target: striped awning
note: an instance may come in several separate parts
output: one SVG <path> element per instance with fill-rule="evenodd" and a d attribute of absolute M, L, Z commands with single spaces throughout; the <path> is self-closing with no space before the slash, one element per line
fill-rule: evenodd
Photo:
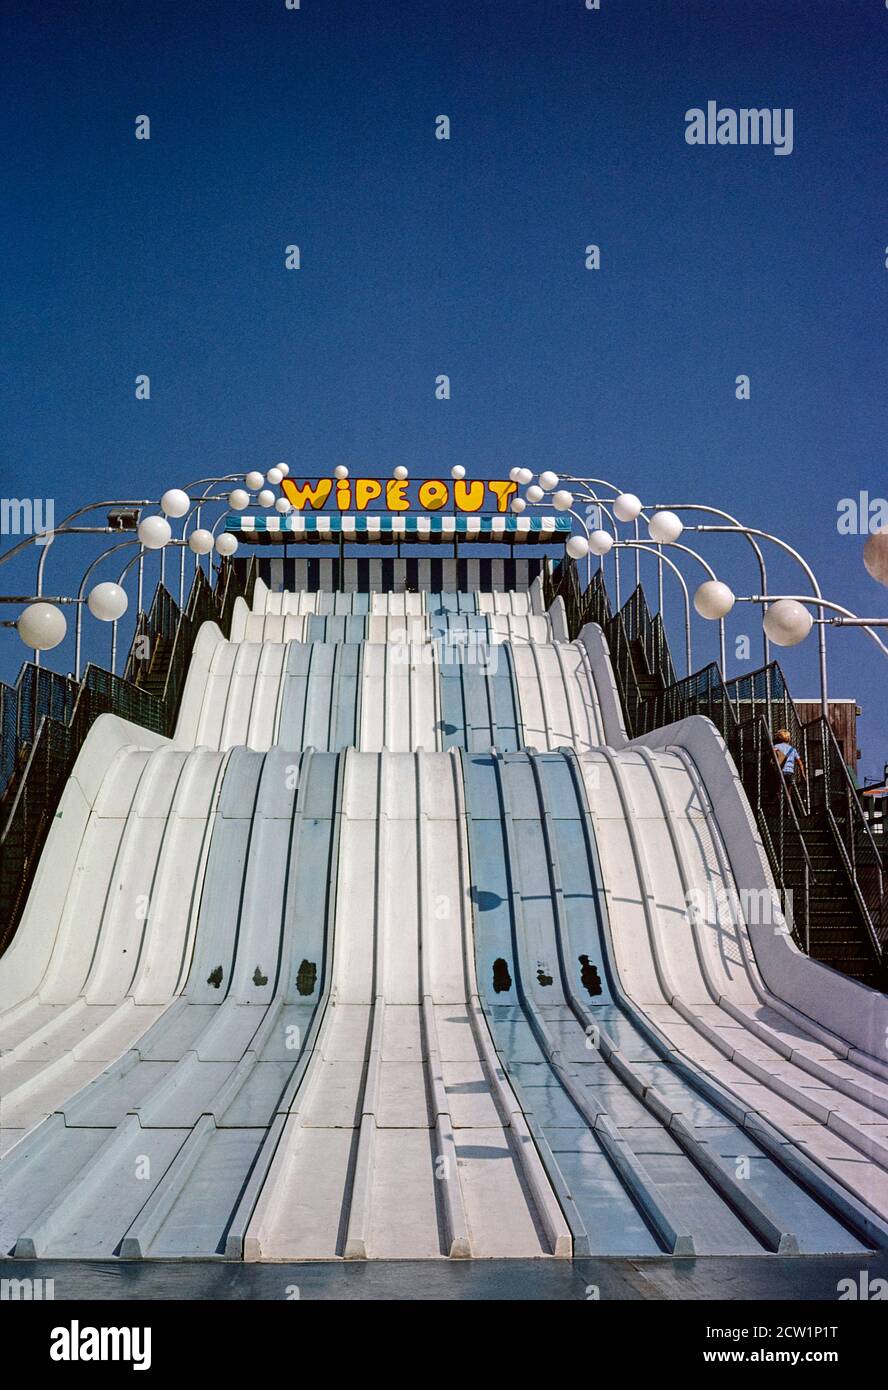
<path fill-rule="evenodd" d="M 571 532 L 572 524 L 569 516 L 463 515 L 366 513 L 359 515 L 294 512 L 286 515 L 255 515 L 231 514 L 226 519 L 226 531 L 235 533 L 242 542 L 257 544 L 319 543 L 336 544 L 341 540 L 350 543 L 438 543 L 469 542 L 517 544 L 563 544 Z"/>

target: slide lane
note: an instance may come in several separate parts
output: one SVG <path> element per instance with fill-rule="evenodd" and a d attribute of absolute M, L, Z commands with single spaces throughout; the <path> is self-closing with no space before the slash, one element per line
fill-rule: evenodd
<path fill-rule="evenodd" d="M 240 623 L 232 627 L 231 641 L 255 643 L 301 641 L 357 642 L 420 641 L 429 640 L 430 622 L 427 616 L 347 615 L 280 615 L 247 612 Z"/>
<path fill-rule="evenodd" d="M 523 647 L 513 646 L 513 658 L 522 729 L 521 746 L 553 750 L 565 745 L 581 750 L 597 747 L 606 741 L 597 692 L 586 650 L 581 643 L 533 643 Z"/>
<path fill-rule="evenodd" d="M 402 616 L 445 613 L 466 614 L 480 613 L 526 615 L 543 611 L 538 589 L 495 592 L 473 591 L 368 592 L 286 591 L 272 592 L 262 580 L 256 580 L 252 610 L 259 613 L 286 614 L 348 615 L 359 614 Z"/>
<path fill-rule="evenodd" d="M 215 817 L 194 952 L 185 991 L 128 1053 L 56 1110 L 0 1164 L 0 1249 L 22 1257 L 209 1256 L 225 1252 L 256 1163 L 310 1031 L 325 982 L 327 876 L 333 848 L 336 758 L 276 750 L 267 756 L 238 749 L 229 760 Z"/>
<path fill-rule="evenodd" d="M 855 1047 L 769 990 L 758 967 L 747 922 L 735 903 L 732 921 L 741 950 L 742 966 L 755 996 L 755 1002 L 738 1002 L 724 993 L 722 1001 L 749 1030 L 777 1044 L 783 1053 L 811 1075 L 843 1092 L 846 1096 L 872 1104 L 881 1116 L 888 1117 L 888 1061 Z M 727 847 L 704 782 L 692 758 L 683 750 L 677 750 L 704 812 L 707 831 L 723 877 L 731 878 Z M 882 997 L 855 984 L 851 984 L 864 1016 L 872 1018 L 871 1040 L 878 1047 L 883 1039 L 874 1007 Z M 663 804 L 674 818 L 672 807 L 679 779 L 670 779 L 668 766 L 665 775 L 657 768 Z M 807 970 L 816 971 L 825 987 L 832 976 L 823 974 L 824 968 L 802 956 L 799 963 Z M 724 949 L 719 950 L 719 959 L 730 972 L 733 968 Z M 753 910 L 758 910 L 760 900 L 757 896 L 750 904 Z M 797 958 L 801 955 L 789 940 L 789 948 Z M 687 830 L 678 819 L 679 836 Z M 888 1126 L 880 1126 L 882 1134 L 888 1133 Z"/>
<path fill-rule="evenodd" d="M 278 615 L 246 612 L 232 628 L 231 641 L 254 643 L 301 641 L 354 642 L 424 642 L 442 635 L 475 631 L 486 634 L 493 640 L 510 640 L 516 643 L 553 641 L 553 630 L 548 614 L 516 615 L 506 613 L 413 615 L 407 616 L 375 615 Z"/>
<path fill-rule="evenodd" d="M 251 607 L 242 599 L 236 600 L 233 617 L 232 640 L 241 640 L 249 636 L 246 626 L 248 616 L 269 617 L 337 617 L 423 618 L 440 615 L 479 614 L 522 617 L 545 614 L 539 583 L 527 591 L 486 592 L 482 591 L 463 592 L 319 591 L 271 591 L 262 580 L 256 579 Z"/>
<path fill-rule="evenodd" d="M 727 853 L 699 777 L 695 777 L 685 754 L 629 748 L 617 754 L 605 750 L 579 758 L 602 868 L 615 966 L 632 1007 L 639 1008 L 663 1043 L 701 1070 L 736 1104 L 743 1129 L 863 1239 L 883 1249 L 887 1238 L 888 1184 L 886 1177 L 885 1083 L 876 1075 L 828 1048 L 824 1031 L 765 992 L 757 971 L 742 910 L 744 899 L 731 875 Z M 763 910 L 758 892 L 753 907 Z M 773 930 L 785 929 L 779 916 Z"/>
<path fill-rule="evenodd" d="M 26 921 L 3 962 L 0 1023 L 0 1114 L 4 1152 L 136 1043 L 182 989 L 188 971 L 213 805 L 218 794 L 224 755 L 203 751 L 189 753 L 163 747 L 153 751 L 122 748 L 109 765 L 86 825 L 49 957 L 36 984 L 23 977 L 32 951 L 32 929 Z M 35 920 L 50 911 L 38 888 L 30 913 Z"/>
<path fill-rule="evenodd" d="M 430 643 L 218 643 L 212 651 L 199 712 L 194 689 L 188 692 L 188 723 L 197 745 L 225 749 L 242 745 L 264 750 L 276 743 L 336 752 L 353 745 L 364 751 L 464 748 L 482 750 L 493 745 L 509 751 L 528 744 L 549 749 L 569 745 L 583 751 L 601 745 L 604 735 L 595 687 L 585 647 L 578 643 L 516 643 L 491 639 L 490 633 L 481 628 L 446 631 Z"/>
<path fill-rule="evenodd" d="M 565 756 L 465 756 L 479 980 L 499 1054 L 516 1090 L 571 1222 L 576 1251 L 604 1254 L 860 1251 L 862 1243 L 751 1142 L 687 1066 L 680 1074 L 667 1053 L 659 1052 L 613 995 L 597 915 L 599 888 L 583 799 Z"/>
<path fill-rule="evenodd" d="M 332 993 L 310 1065 L 290 1108 L 275 1158 L 245 1237 L 245 1256 L 256 1259 L 496 1257 L 570 1253 L 570 1236 L 512 1093 L 494 1057 L 479 1008 L 470 964 L 470 922 L 463 821 L 459 811 L 459 763 L 447 754 L 350 753 L 346 754 L 339 851 Z"/>

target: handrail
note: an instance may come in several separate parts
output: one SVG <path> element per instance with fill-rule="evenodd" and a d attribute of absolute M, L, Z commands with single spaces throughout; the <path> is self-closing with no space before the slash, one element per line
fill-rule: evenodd
<path fill-rule="evenodd" d="M 598 623 L 606 637 L 630 735 L 635 737 L 693 714 L 707 715 L 719 730 L 735 760 L 778 886 L 785 892 L 792 888 L 795 911 L 794 933 L 800 945 L 810 952 L 811 888 L 818 879 L 795 802 L 805 816 L 821 814 L 835 844 L 838 862 L 849 880 L 860 928 L 877 965 L 888 947 L 888 905 L 881 857 L 831 726 L 821 719 L 802 724 L 777 662 L 725 683 L 715 662 L 681 680 L 675 680 L 665 632 L 649 611 L 640 587 L 614 614 L 600 570 L 571 606 L 575 618 Z M 793 742 L 806 757 L 811 776 L 790 792 L 780 772 L 772 744 L 775 727 L 787 727 Z M 555 570 L 549 592 L 570 595 L 575 577 L 566 565 Z M 663 683 L 661 691 L 646 695 L 640 679 L 657 675 Z M 642 673 L 637 663 L 642 657 L 646 670 Z"/>
<path fill-rule="evenodd" d="M 14 934 L 63 788 L 93 722 L 103 713 L 114 713 L 161 734 L 172 735 L 198 626 L 206 618 L 214 619 L 227 634 L 236 597 L 251 598 L 256 576 L 256 561 L 251 559 L 243 584 L 226 560 L 218 569 L 216 586 L 212 590 L 202 572 L 194 582 L 185 613 L 180 611 L 168 592 L 158 585 L 149 614 L 139 613 L 126 671 L 134 673 L 132 681 L 90 663 L 80 682 L 26 663 L 14 687 L 4 687 L 4 706 L 7 691 L 18 692 L 15 726 L 4 711 L 4 749 L 0 764 L 12 766 L 13 774 L 0 794 L 0 953 L 6 949 Z M 144 669 L 134 651 L 137 639 L 152 630 L 151 624 L 175 624 L 162 697 L 139 685 Z M 23 720 L 21 709 L 21 691 L 31 693 L 31 707 Z"/>
<path fill-rule="evenodd" d="M 809 739 L 818 741 L 823 775 L 823 806 L 830 829 L 850 879 L 874 947 L 879 955 L 888 941 L 888 922 L 886 918 L 885 885 L 881 855 L 861 806 L 858 791 L 853 782 L 830 724 L 821 717 L 805 725 L 806 745 Z M 844 831 L 834 808 L 837 799 L 843 806 L 845 827 Z M 866 883 L 873 885 L 870 893 L 864 891 Z"/>

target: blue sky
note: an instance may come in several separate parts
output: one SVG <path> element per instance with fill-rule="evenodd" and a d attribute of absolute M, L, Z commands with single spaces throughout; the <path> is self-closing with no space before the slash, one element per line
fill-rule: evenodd
<path fill-rule="evenodd" d="M 829 596 L 865 613 L 886 612 L 885 593 L 862 568 L 863 537 L 838 534 L 837 505 L 844 496 L 887 496 L 885 370 L 888 220 L 884 148 L 888 11 L 878 0 L 603 0 L 597 12 L 577 0 L 374 4 L 353 0 L 306 0 L 293 12 L 280 0 L 121 0 L 115 3 L 10 0 L 5 37 L 13 68 L 6 84 L 7 229 L 4 252 L 2 495 L 54 496 L 59 516 L 88 497 L 152 494 L 188 478 L 288 461 L 294 473 L 315 476 L 342 462 L 371 475 L 401 463 L 429 477 L 460 463 L 477 476 L 503 476 L 513 464 L 607 476 L 652 502 L 705 500 L 786 537 L 811 558 Z M 832 691 L 862 704 L 863 773 L 876 774 L 888 756 L 888 665 L 861 633 L 830 633 Z M 793 108 L 794 152 L 780 158 L 767 148 L 686 145 L 684 112 L 711 99 L 723 106 Z M 757 587 L 743 542 L 705 540 L 706 556 L 739 593 Z M 50 587 L 71 587 L 92 551 L 70 539 L 49 560 Z M 816 691 L 813 641 L 782 661 L 794 693 Z M 0 676 L 13 678 L 24 650 L 11 632 L 0 636 Z M 798 590 L 798 571 L 774 556 L 772 589 Z M 731 634 L 759 631 L 748 605 L 731 618 Z M 27 586 L 32 563 L 4 571 L 4 588 Z M 303 268 L 284 270 L 284 247 L 299 244 Z M 151 401 L 135 400 L 136 374 L 151 375 Z M 601 270 L 584 269 L 586 244 L 601 246 Z M 133 138 L 138 114 L 151 116 L 151 141 Z M 452 399 L 435 400 L 437 374 L 451 376 Z M 750 375 L 751 400 L 735 399 L 737 374 Z M 437 115 L 451 117 L 451 140 L 435 140 Z M 715 655 L 710 632 L 698 640 L 700 659 Z"/>

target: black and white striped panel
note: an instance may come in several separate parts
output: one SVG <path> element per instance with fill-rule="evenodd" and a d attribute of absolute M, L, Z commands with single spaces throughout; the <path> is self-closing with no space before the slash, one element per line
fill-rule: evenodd
<path fill-rule="evenodd" d="M 341 585 L 338 558 L 321 559 L 296 557 L 267 558 L 257 557 L 258 575 L 272 591 L 311 592 L 366 592 L 491 592 L 527 591 L 546 563 L 542 557 L 521 558 L 349 558 L 344 560 Z M 238 556 L 232 562 L 243 577 L 249 559 Z"/>

